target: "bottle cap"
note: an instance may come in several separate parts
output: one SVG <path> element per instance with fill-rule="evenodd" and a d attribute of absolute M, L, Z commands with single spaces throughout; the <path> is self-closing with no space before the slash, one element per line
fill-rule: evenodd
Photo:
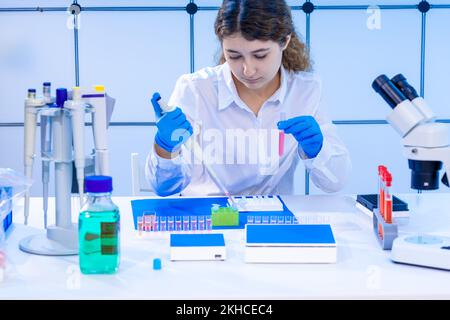
<path fill-rule="evenodd" d="M 111 192 L 112 190 L 112 177 L 108 176 L 97 176 L 93 175 L 95 176 L 89 176 L 85 178 L 85 192 L 90 193 L 100 193 Z"/>
<path fill-rule="evenodd" d="M 59 108 L 63 108 L 64 107 L 64 103 L 68 98 L 67 89 L 65 88 L 60 88 L 56 89 L 56 103 Z"/>
<path fill-rule="evenodd" d="M 160 270 L 161 268 L 161 259 L 157 258 L 154 258 L 153 261 L 153 269 L 156 270 Z"/>
<path fill-rule="evenodd" d="M 386 186 L 390 187 L 392 182 L 392 175 L 390 173 L 386 173 L 385 177 L 386 185 Z"/>
<path fill-rule="evenodd" d="M 101 85 L 95 85 L 94 88 L 95 91 L 98 92 L 104 92 L 105 90 L 105 86 Z"/>

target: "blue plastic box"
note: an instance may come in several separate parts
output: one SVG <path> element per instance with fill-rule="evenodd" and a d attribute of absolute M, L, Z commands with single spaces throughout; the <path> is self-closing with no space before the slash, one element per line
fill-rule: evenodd
<path fill-rule="evenodd" d="M 6 204 L 1 207 L 0 210 L 7 210 L 7 212 L 5 216 L 4 217 L 5 212 L 0 212 L 0 217 L 2 217 L 4 221 L 1 221 L 3 229 L 5 232 L 9 229 L 12 224 L 12 187 L 10 187 L 0 186 L 0 199 L 9 199 Z"/>

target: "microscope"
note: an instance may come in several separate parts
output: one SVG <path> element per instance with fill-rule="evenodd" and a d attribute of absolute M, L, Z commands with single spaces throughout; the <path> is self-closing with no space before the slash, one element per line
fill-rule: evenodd
<path fill-rule="evenodd" d="M 402 138 L 403 150 L 403 154 L 408 160 L 409 167 L 411 170 L 411 188 L 418 190 L 434 190 L 439 188 L 439 171 L 444 163 L 445 171 L 442 181 L 447 187 L 449 186 L 448 177 L 450 177 L 450 149 L 449 128 L 447 124 L 435 122 L 435 116 L 423 98 L 419 96 L 414 88 L 410 85 L 402 74 L 399 74 L 390 79 L 385 75 L 378 76 L 372 83 L 373 88 L 388 104 L 393 109 L 387 118 L 388 123 L 397 131 Z"/>
<path fill-rule="evenodd" d="M 36 89 L 29 89 L 25 100 L 24 143 L 24 168 L 26 177 L 31 179 L 33 174 L 33 167 L 35 155 L 35 142 L 38 115 L 40 118 L 44 223 L 46 230 L 46 235 L 33 235 L 22 240 L 19 245 L 20 249 L 29 253 L 45 255 L 78 255 L 78 230 L 77 225 L 72 223 L 71 210 L 71 199 L 73 168 L 74 162 L 80 198 L 80 208 L 83 202 L 84 196 L 83 188 L 87 162 L 95 162 L 95 169 L 90 174 L 109 175 L 109 165 L 107 135 L 107 129 L 114 106 L 115 100 L 107 95 L 103 86 L 95 86 L 88 91 L 75 86 L 72 91 L 62 88 L 56 89 L 56 97 L 51 97 L 51 85 L 48 81 L 43 86 L 43 97 L 36 97 Z M 47 227 L 48 195 L 48 186 L 50 178 L 50 162 L 54 162 L 55 172 L 55 225 Z M 94 149 L 90 157 L 86 158 L 84 137 L 85 125 L 85 116 L 88 112 L 92 115 L 92 124 L 94 140 Z M 30 196 L 28 191 L 24 198 L 24 221 L 27 225 L 30 209 Z"/>
<path fill-rule="evenodd" d="M 449 186 L 448 177 L 450 177 L 450 152 L 449 129 L 447 124 L 435 122 L 435 116 L 424 100 L 408 82 L 401 73 L 390 79 L 385 75 L 378 76 L 372 83 L 373 88 L 389 105 L 393 109 L 387 118 L 388 123 L 398 132 L 403 139 L 403 154 L 408 160 L 409 167 L 411 171 L 411 188 L 418 190 L 435 190 L 439 188 L 439 171 L 444 164 L 445 170 L 442 181 L 447 187 Z M 391 258 L 394 262 L 441 269 L 450 270 L 450 237 L 437 236 L 419 233 L 399 236 L 392 242 Z"/>

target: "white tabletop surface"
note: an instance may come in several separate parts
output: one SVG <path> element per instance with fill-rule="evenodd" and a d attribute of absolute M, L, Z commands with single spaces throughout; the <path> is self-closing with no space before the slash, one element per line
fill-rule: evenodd
<path fill-rule="evenodd" d="M 113 197 L 121 212 L 121 260 L 119 272 L 113 275 L 84 275 L 79 272 L 78 256 L 54 257 L 34 255 L 22 252 L 18 247 L 19 241 L 29 235 L 43 233 L 42 198 L 31 198 L 31 225 L 23 226 L 22 203 L 15 204 L 14 225 L 3 249 L 8 255 L 4 279 L 0 284 L 0 299 L 201 299 L 372 299 L 391 298 L 450 299 L 450 271 L 411 266 L 393 263 L 390 259 L 390 251 L 382 251 L 373 232 L 371 218 L 357 209 L 353 196 L 287 196 L 282 199 L 302 223 L 331 223 L 338 245 L 337 264 L 244 264 L 244 230 L 223 230 L 227 249 L 227 260 L 221 261 L 188 262 L 183 261 L 171 262 L 169 258 L 169 234 L 139 238 L 133 227 L 130 197 Z M 450 194 L 420 194 L 396 195 L 408 202 L 412 215 L 408 225 L 399 227 L 401 234 L 420 232 L 450 236 Z M 162 258 L 162 269 L 157 271 L 152 269 L 153 258 Z M 52 214 L 49 214 L 49 223 L 52 224 Z"/>

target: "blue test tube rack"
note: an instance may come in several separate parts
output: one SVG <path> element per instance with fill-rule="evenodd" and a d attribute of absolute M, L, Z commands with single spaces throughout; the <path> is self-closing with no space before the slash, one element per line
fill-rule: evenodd
<path fill-rule="evenodd" d="M 246 224 L 298 224 L 298 220 L 294 216 L 275 215 L 270 216 L 266 215 L 249 215 L 251 214 L 247 215 L 247 219 Z"/>
<path fill-rule="evenodd" d="M 158 231 L 163 232 L 180 232 L 191 231 L 195 232 L 210 231 L 212 228 L 211 216 L 160 216 L 153 214 L 146 214 L 137 218 L 137 228 L 139 233 L 146 232 L 154 232 Z"/>

